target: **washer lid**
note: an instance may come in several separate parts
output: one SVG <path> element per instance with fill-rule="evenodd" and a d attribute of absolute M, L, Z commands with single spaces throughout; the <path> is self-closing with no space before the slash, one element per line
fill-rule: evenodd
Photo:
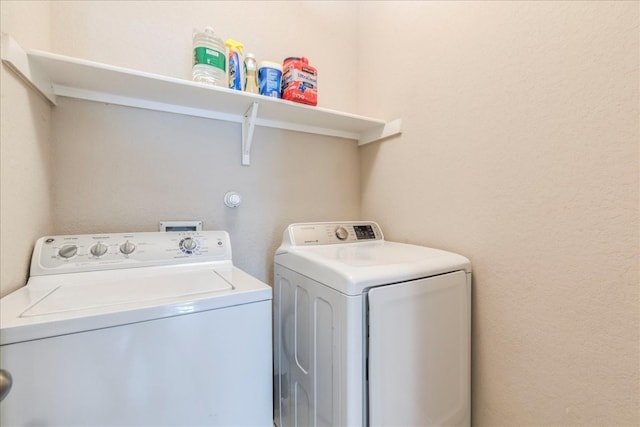
<path fill-rule="evenodd" d="M 171 266 L 114 271 L 90 272 L 32 277 L 26 286 L 0 299 L 0 345 L 139 322 L 271 299 L 271 287 L 230 265 Z"/>
<path fill-rule="evenodd" d="M 471 272 L 471 266 L 468 259 L 460 255 L 441 250 L 414 245 L 385 241 L 343 244 L 310 246 L 291 246 L 279 249 L 274 259 L 276 263 L 299 273 L 348 295 L 358 295 L 370 287 L 417 279 L 460 270 Z"/>
<path fill-rule="evenodd" d="M 82 283 L 66 282 L 64 274 L 57 279 L 58 284 L 51 292 L 21 313 L 20 317 L 43 316 L 58 313 L 87 311 L 131 303 L 142 305 L 160 301 L 232 289 L 232 285 L 226 281 L 213 270 L 201 270 L 182 273 L 178 277 L 172 276 L 157 276 L 138 278 L 132 281 L 110 280 L 97 280 L 90 284 Z"/>

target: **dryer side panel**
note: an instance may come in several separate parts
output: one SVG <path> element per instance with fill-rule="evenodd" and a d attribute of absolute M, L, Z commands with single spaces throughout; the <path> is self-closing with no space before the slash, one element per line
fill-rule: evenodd
<path fill-rule="evenodd" d="M 274 287 L 274 385 L 274 422 L 279 427 L 325 426 L 329 427 L 340 426 L 362 425 L 364 394 L 364 363 L 363 344 L 364 322 L 362 296 L 347 296 L 291 270 L 276 265 Z"/>
<path fill-rule="evenodd" d="M 447 274 L 373 289 L 368 294 L 369 315 L 369 413 L 371 426 L 406 425 L 422 426 L 435 425 L 470 426 L 470 290 L 464 270 Z"/>

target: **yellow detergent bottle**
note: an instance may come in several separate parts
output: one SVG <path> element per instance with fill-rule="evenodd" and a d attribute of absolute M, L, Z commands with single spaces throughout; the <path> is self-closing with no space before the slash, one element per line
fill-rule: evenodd
<path fill-rule="evenodd" d="M 225 41 L 225 45 L 229 50 L 229 88 L 242 91 L 244 82 L 244 61 L 242 57 L 242 48 L 245 46 L 240 42 L 230 39 Z"/>

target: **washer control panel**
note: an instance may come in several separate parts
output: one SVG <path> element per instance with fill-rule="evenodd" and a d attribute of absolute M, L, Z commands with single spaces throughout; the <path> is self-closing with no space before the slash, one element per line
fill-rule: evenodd
<path fill-rule="evenodd" d="M 383 240 L 383 236 L 378 224 L 374 222 L 368 222 L 364 222 L 316 223 L 294 224 L 290 225 L 287 230 L 290 244 L 299 246 L 350 243 L 368 241 Z"/>
<path fill-rule="evenodd" d="M 31 275 L 59 274 L 63 271 L 74 272 L 175 264 L 194 262 L 219 261 L 231 261 L 231 248 L 228 233 L 224 231 L 187 231 L 177 232 L 112 233 L 106 234 L 47 236 L 37 240 L 31 267 Z"/>

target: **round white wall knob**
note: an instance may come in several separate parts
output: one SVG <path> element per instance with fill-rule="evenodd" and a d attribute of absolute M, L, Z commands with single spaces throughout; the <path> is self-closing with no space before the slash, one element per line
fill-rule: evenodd
<path fill-rule="evenodd" d="M 238 193 L 234 192 L 227 192 L 224 197 L 224 201 L 226 206 L 232 208 L 234 208 L 239 206 L 241 202 L 241 197 Z"/>

